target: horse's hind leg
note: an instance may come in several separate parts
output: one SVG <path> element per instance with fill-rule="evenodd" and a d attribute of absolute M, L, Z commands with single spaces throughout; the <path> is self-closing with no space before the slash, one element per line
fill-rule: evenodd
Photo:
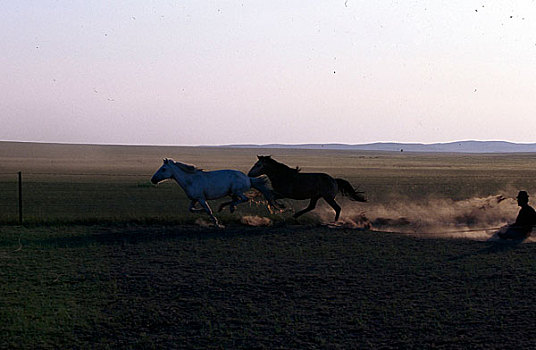
<path fill-rule="evenodd" d="M 197 208 L 195 207 L 198 201 L 196 200 L 192 200 L 190 203 L 189 207 L 189 211 L 192 212 L 197 212 L 205 210 L 202 208 Z"/>
<path fill-rule="evenodd" d="M 233 201 L 230 208 L 232 214 L 232 211 L 233 213 L 237 205 L 241 203 L 246 202 L 249 200 L 247 196 L 246 196 L 242 193 L 234 195 L 233 196 Z"/>
<path fill-rule="evenodd" d="M 225 202 L 221 204 L 218 210 L 218 212 L 221 212 L 225 206 L 230 205 L 231 205 L 231 212 L 234 212 L 233 204 L 238 200 L 238 197 L 234 195 L 233 196 L 231 201 Z"/>
<path fill-rule="evenodd" d="M 221 212 L 224 208 L 226 206 L 231 204 L 232 202 L 233 201 L 230 201 L 222 203 L 219 207 L 218 212 Z"/>
<path fill-rule="evenodd" d="M 313 197 L 315 198 L 311 198 L 309 205 L 304 209 L 298 212 L 293 215 L 294 218 L 297 218 L 305 213 L 310 211 L 314 209 L 316 206 L 317 202 L 319 198 L 317 197 Z"/>
<path fill-rule="evenodd" d="M 336 213 L 335 220 L 333 221 L 337 222 L 339 218 L 341 210 L 341 207 L 335 202 L 334 198 L 328 197 L 323 197 L 326 202 L 335 210 Z"/>
<path fill-rule="evenodd" d="M 244 194 L 240 194 L 236 195 L 237 194 L 233 195 L 232 196 L 232 201 L 225 202 L 220 205 L 218 212 L 220 212 L 225 206 L 230 205 L 230 211 L 232 214 L 235 210 L 237 205 L 241 203 L 245 202 L 249 200 Z"/>

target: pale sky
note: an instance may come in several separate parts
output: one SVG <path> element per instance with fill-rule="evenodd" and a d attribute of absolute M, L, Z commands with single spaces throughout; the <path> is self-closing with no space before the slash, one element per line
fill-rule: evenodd
<path fill-rule="evenodd" d="M 347 143 L 354 144 L 384 141 L 431 143 L 473 139 L 536 142 L 536 4 L 535 0 L 473 1 L 464 0 L 396 1 L 377 0 L 307 1 L 280 0 L 236 1 L 176 1 L 0 0 L 0 140 L 82 143 L 168 145 L 208 145 L 254 143 Z"/>

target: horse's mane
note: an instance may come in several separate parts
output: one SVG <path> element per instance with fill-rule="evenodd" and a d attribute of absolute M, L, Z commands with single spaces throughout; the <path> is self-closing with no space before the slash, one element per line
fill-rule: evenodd
<path fill-rule="evenodd" d="M 264 156 L 262 160 L 267 161 L 271 164 L 269 165 L 276 167 L 278 171 L 283 171 L 295 174 L 299 173 L 301 170 L 301 168 L 297 167 L 296 168 L 292 168 L 283 163 L 281 163 L 275 160 L 269 156 Z"/>
<path fill-rule="evenodd" d="M 199 168 L 194 165 L 183 163 L 176 161 L 174 161 L 170 159 L 169 161 L 174 165 L 180 168 L 184 172 L 192 174 L 198 171 L 203 171 L 203 169 Z"/>

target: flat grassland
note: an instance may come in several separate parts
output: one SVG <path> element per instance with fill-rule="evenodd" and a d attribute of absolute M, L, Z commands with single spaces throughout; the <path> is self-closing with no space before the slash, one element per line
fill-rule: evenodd
<path fill-rule="evenodd" d="M 265 150 L 194 147 L 88 146 L 0 142 L 0 219 L 0 224 L 16 223 L 18 219 L 17 188 L 17 172 L 21 170 L 23 179 L 23 214 L 26 223 L 110 222 L 155 221 L 193 223 L 201 216 L 188 213 L 188 200 L 181 189 L 173 182 L 167 182 L 155 187 L 148 182 L 153 173 L 161 166 L 162 158 L 167 157 L 211 170 L 231 168 L 247 172 L 256 161 L 256 154 L 272 154 L 274 158 L 292 167 L 300 166 L 304 172 L 326 172 L 333 176 L 346 179 L 365 193 L 372 205 L 385 205 L 395 202 L 414 203 L 432 198 L 458 201 L 476 197 L 485 197 L 501 194 L 512 199 L 519 189 L 536 190 L 536 154 L 486 154 L 482 155 L 333 151 L 278 149 Z M 237 214 L 219 213 L 224 222 L 238 222 L 242 214 L 270 215 L 262 206 L 241 205 Z M 342 216 L 350 208 L 367 211 L 367 205 L 351 203 L 343 206 Z M 288 201 L 287 205 L 302 209 L 308 202 Z M 288 215 L 269 216 L 274 220 L 287 219 Z M 513 215 L 517 211 L 514 202 Z"/>
<path fill-rule="evenodd" d="M 197 215 L 187 213 L 187 200 L 178 186 L 170 183 L 155 187 L 148 184 L 149 177 L 160 166 L 162 157 L 170 157 L 209 169 L 232 168 L 247 171 L 256 160 L 255 153 L 273 154 L 274 158 L 307 171 L 323 171 L 349 180 L 367 193 L 370 204 L 343 202 L 343 216 L 355 205 L 368 216 L 366 205 L 388 205 L 394 201 L 427 207 L 431 200 L 456 204 L 476 197 L 515 196 L 517 189 L 536 190 L 536 155 L 527 154 L 501 155 L 407 154 L 356 152 L 159 147 L 75 146 L 0 143 L 0 207 L 2 211 L 0 231 L 0 348 L 316 348 L 535 348 L 536 309 L 532 299 L 536 292 L 535 245 L 464 239 L 429 238 L 318 225 L 324 221 L 311 213 L 295 222 L 288 213 L 271 214 L 261 205 L 242 205 L 235 214 L 219 213 L 227 228 L 222 230 L 196 225 Z M 16 226 L 16 171 L 23 171 L 25 226 Z M 273 227 L 251 227 L 240 223 L 243 215 L 257 215 L 272 218 Z M 501 201 L 513 216 L 518 211 L 512 199 Z M 484 205 L 480 211 L 492 210 Z"/>

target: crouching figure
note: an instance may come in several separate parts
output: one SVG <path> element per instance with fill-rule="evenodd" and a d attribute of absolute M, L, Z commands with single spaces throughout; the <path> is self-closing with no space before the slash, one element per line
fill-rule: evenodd
<path fill-rule="evenodd" d="M 498 236 L 503 239 L 511 239 L 518 240 L 527 238 L 531 233 L 533 228 L 536 224 L 536 211 L 528 204 L 529 200 L 528 192 L 524 191 L 520 191 L 518 194 L 517 199 L 518 204 L 521 208 L 515 222 L 512 224 L 505 227 L 499 231 Z"/>

